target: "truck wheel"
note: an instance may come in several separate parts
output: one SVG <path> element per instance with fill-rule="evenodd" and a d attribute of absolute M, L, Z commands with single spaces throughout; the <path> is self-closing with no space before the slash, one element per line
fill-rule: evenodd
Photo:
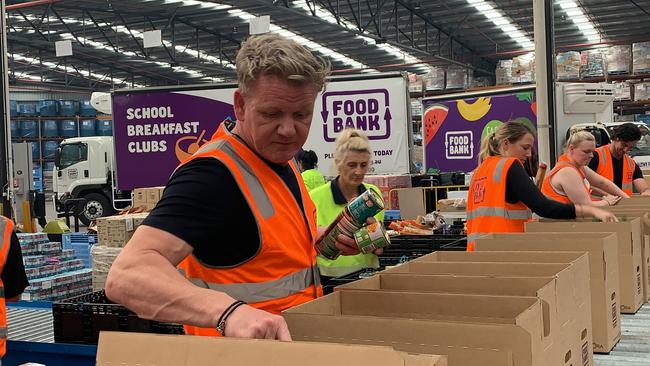
<path fill-rule="evenodd" d="M 113 209 L 108 199 L 104 195 L 97 193 L 89 193 L 83 197 L 87 200 L 84 211 L 78 215 L 79 219 L 84 225 L 88 226 L 90 222 L 100 217 L 112 215 Z"/>

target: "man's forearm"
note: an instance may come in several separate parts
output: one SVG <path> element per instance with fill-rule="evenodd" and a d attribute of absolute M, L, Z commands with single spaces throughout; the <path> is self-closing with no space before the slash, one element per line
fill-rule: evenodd
<path fill-rule="evenodd" d="M 153 251 L 151 252 L 139 253 L 140 263 L 133 263 L 129 258 L 137 257 L 130 255 L 120 256 L 111 269 L 107 280 L 106 293 L 110 299 L 125 306 L 138 314 L 142 318 L 193 325 L 201 327 L 215 327 L 219 316 L 235 300 L 223 293 L 207 289 L 200 288 L 192 284 L 179 273 L 164 257 Z M 123 250 L 138 250 L 128 247 Z"/>

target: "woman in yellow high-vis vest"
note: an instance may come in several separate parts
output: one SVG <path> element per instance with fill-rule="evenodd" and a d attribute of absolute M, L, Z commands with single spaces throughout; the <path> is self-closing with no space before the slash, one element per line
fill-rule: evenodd
<path fill-rule="evenodd" d="M 312 150 L 301 150 L 296 157 L 301 173 L 304 182 L 309 192 L 310 191 L 326 183 L 323 175 L 315 168 L 317 168 L 318 158 L 316 153 Z"/>
<path fill-rule="evenodd" d="M 316 206 L 317 216 L 317 223 L 319 227 L 328 226 L 338 215 L 348 203 L 368 189 L 372 189 L 381 196 L 380 188 L 368 183 L 362 183 L 370 165 L 371 152 L 367 138 L 361 131 L 353 129 L 346 129 L 337 137 L 334 158 L 334 162 L 339 174 L 334 180 L 310 191 L 310 196 Z M 335 260 L 331 260 L 318 256 L 317 260 L 321 275 L 328 277 L 342 276 L 364 268 L 379 268 L 379 261 L 376 254 L 359 254 L 352 256 L 341 256 Z M 383 222 L 384 215 L 383 211 L 375 216 L 378 221 Z"/>
<path fill-rule="evenodd" d="M 574 219 L 578 217 L 595 217 L 604 221 L 617 221 L 613 214 L 591 206 L 576 204 L 566 204 L 551 200 L 544 196 L 530 178 L 523 167 L 523 162 L 531 155 L 535 140 L 533 132 L 524 125 L 513 122 L 507 122 L 499 127 L 482 142 L 478 167 L 474 172 L 468 194 L 467 217 L 468 251 L 473 251 L 475 238 L 491 233 L 523 232 L 525 222 L 532 218 L 532 211 L 543 217 L 559 219 Z"/>

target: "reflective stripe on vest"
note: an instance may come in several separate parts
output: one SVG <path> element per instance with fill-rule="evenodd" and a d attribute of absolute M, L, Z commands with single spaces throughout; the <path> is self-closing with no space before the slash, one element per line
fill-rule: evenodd
<path fill-rule="evenodd" d="M 251 303 L 261 302 L 284 298 L 301 292 L 315 285 L 317 288 L 320 284 L 320 277 L 318 273 L 318 266 L 313 266 L 272 281 L 257 283 L 235 283 L 231 284 L 209 283 L 202 279 L 196 278 L 188 278 L 193 284 L 199 287 L 226 293 L 233 298 Z M 183 269 L 178 270 L 185 276 Z"/>
<path fill-rule="evenodd" d="M 607 166 L 607 154 L 604 147 L 602 147 L 598 149 L 601 154 L 600 153 L 600 157 L 604 165 Z"/>
<path fill-rule="evenodd" d="M 495 168 L 495 173 L 494 171 L 493 179 L 494 183 L 499 183 L 503 174 L 503 172 L 504 166 L 507 160 L 508 159 L 500 159 Z"/>
<path fill-rule="evenodd" d="M 480 207 L 473 210 L 467 212 L 467 220 L 471 220 L 480 217 L 501 217 L 506 219 L 517 220 L 526 220 L 532 218 L 532 214 L 530 210 L 509 210 L 504 208 L 498 207 Z"/>
<path fill-rule="evenodd" d="M 195 154 L 201 154 L 216 150 L 220 150 L 233 160 L 239 169 L 261 214 L 266 220 L 275 214 L 275 210 L 272 205 L 271 200 L 267 193 L 264 189 L 262 183 L 254 173 L 252 169 L 235 151 L 233 147 L 228 141 L 220 140 L 203 145 Z"/>

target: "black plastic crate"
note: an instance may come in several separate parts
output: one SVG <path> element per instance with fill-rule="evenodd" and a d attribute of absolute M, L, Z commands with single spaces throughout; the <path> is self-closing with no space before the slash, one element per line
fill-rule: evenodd
<path fill-rule="evenodd" d="M 52 303 L 54 336 L 56 343 L 97 344 L 100 331 L 140 332 L 166 334 L 184 334 L 183 328 L 180 324 L 165 323 L 142 319 L 134 313 L 123 306 L 109 301 L 103 290 L 58 302 Z"/>

